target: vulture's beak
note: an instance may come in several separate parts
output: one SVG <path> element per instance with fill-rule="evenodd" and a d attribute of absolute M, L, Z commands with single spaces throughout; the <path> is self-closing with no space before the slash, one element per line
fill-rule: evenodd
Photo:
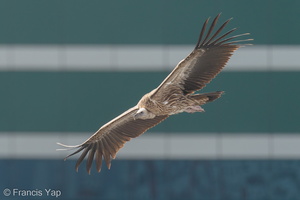
<path fill-rule="evenodd" d="M 140 118 L 140 116 L 144 113 L 140 113 L 138 112 L 133 115 L 134 120 L 136 120 Z"/>
<path fill-rule="evenodd" d="M 135 113 L 133 116 L 133 119 L 136 120 L 139 113 Z"/>

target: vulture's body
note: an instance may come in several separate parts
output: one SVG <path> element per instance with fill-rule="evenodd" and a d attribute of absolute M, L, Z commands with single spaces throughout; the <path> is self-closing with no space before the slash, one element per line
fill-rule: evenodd
<path fill-rule="evenodd" d="M 87 162 L 86 169 L 90 173 L 92 163 L 95 158 L 97 171 L 100 173 L 103 157 L 109 169 L 112 161 L 110 160 L 115 158 L 117 153 L 124 145 L 127 141 L 140 135 L 152 127 L 161 122 L 169 116 L 183 112 L 193 113 L 205 111 L 200 105 L 213 101 L 221 96 L 223 92 L 219 91 L 215 92 L 200 94 L 193 93 L 200 90 L 216 76 L 223 68 L 235 50 L 242 46 L 236 43 L 241 42 L 250 40 L 250 39 L 235 41 L 231 40 L 245 34 L 238 35 L 227 38 L 225 37 L 236 30 L 233 29 L 219 36 L 220 33 L 230 20 L 228 20 L 224 23 L 212 34 L 214 28 L 220 16 L 220 13 L 213 21 L 206 34 L 205 31 L 209 19 L 206 20 L 203 26 L 197 43 L 194 50 L 183 60 L 182 60 L 158 87 L 150 92 L 144 95 L 136 105 L 104 125 L 86 141 L 79 145 L 74 146 L 60 145 L 70 148 L 79 148 L 73 153 L 66 158 L 83 151 L 76 164 L 76 170 L 87 155 Z"/>

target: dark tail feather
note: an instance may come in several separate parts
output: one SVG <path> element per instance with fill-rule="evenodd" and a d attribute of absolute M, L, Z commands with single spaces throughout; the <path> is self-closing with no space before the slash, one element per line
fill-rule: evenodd
<path fill-rule="evenodd" d="M 206 102 L 206 103 L 211 102 L 219 98 L 224 92 L 225 91 L 215 91 L 217 92 L 212 92 L 208 93 L 198 94 L 192 95 L 192 99 L 193 98 L 197 100 L 200 100 L 207 97 L 209 98 Z"/>

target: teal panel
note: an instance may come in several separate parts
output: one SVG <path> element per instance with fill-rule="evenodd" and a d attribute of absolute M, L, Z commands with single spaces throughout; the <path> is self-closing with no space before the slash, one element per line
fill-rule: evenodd
<path fill-rule="evenodd" d="M 40 131 L 44 132 L 57 131 L 91 132 L 95 131 L 102 125 L 136 104 L 143 95 L 158 86 L 167 74 L 162 72 L 53 72 L 0 72 L 0 90 L 1 96 L 0 103 L 0 131 Z M 204 106 L 206 112 L 191 114 L 184 113 L 171 117 L 150 131 L 157 132 L 289 132 L 300 133 L 299 121 L 300 115 L 300 95 L 298 91 L 300 72 L 223 72 L 205 88 L 204 92 L 220 90 L 224 90 L 225 94 L 222 98 Z"/>
<path fill-rule="evenodd" d="M 213 17 L 222 12 L 221 21 L 234 17 L 229 27 L 239 27 L 238 33 L 250 32 L 255 44 L 300 44 L 299 34 L 300 28 L 298 21 L 300 2 L 296 0 L 277 1 L 263 0 L 242 1 L 230 0 L 224 1 L 214 0 L 210 1 L 198 0 L 183 1 L 177 0 L 154 0 L 150 1 L 140 0 L 130 0 L 126 1 L 120 0 L 107 1 L 91 0 L 50 0 L 28 0 L 24 1 L 16 0 L 0 0 L 0 24 L 1 28 L 0 39 L 0 44 L 195 44 L 203 22 L 209 16 Z"/>
<path fill-rule="evenodd" d="M 84 167 L 80 168 L 78 173 L 74 170 L 75 160 L 69 160 L 65 162 L 62 160 L 18 160 L 8 159 L 6 160 L 0 160 L 1 172 L 0 187 L 2 199 L 44 199 L 48 200 L 55 199 L 74 200 L 78 199 L 93 200 L 99 199 L 108 200 L 180 200 L 184 199 L 193 200 L 298 200 L 300 195 L 300 160 L 114 160 L 112 166 L 111 170 L 107 170 L 104 166 L 100 174 L 96 174 L 94 168 L 91 175 L 87 174 Z M 19 190 L 40 191 L 41 196 L 36 197 L 29 195 L 25 197 L 12 192 L 8 197 L 4 196 L 2 192 L 6 188 L 12 191 L 15 189 Z M 57 198 L 51 196 L 47 196 L 45 189 L 49 190 L 60 191 L 61 196 Z"/>
<path fill-rule="evenodd" d="M 1 43 L 13 44 L 18 43 L 24 44 L 37 43 L 62 43 L 64 34 L 63 25 L 63 16 L 64 14 L 62 5 L 56 0 L 52 1 L 42 0 L 38 1 L 34 0 L 23 1 L 15 0 L 0 0 L 0 25 L 2 30 L 0 34 L 0 39 Z"/>

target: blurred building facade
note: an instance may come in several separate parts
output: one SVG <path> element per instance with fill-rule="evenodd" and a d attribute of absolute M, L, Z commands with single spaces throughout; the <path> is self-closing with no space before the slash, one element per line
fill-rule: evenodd
<path fill-rule="evenodd" d="M 69 0 L 40 1 L 28 0 L 24 1 L 0 1 L 0 89 L 1 93 L 0 116 L 0 161 L 1 171 L 0 190 L 17 188 L 27 190 L 46 189 L 61 190 L 63 199 L 148 199 L 253 200 L 270 199 L 275 200 L 300 199 L 300 159 L 299 90 L 300 66 L 298 60 L 300 53 L 299 25 L 298 20 L 300 2 L 289 0 L 284 2 L 264 1 L 185 1 L 95 1 Z M 62 160 L 69 152 L 55 151 L 58 147 L 55 142 L 71 144 L 81 143 L 106 122 L 137 103 L 141 96 L 155 88 L 175 66 L 183 58 L 193 49 L 204 20 L 208 17 L 212 17 L 222 12 L 219 24 L 229 18 L 233 17 L 226 30 L 237 27 L 236 34 L 249 32 L 254 46 L 245 46 L 235 53 L 223 72 L 205 88 L 203 92 L 224 90 L 225 94 L 220 100 L 204 106 L 205 113 L 175 115 L 138 138 L 127 143 L 112 162 L 111 171 L 104 166 L 100 175 L 93 170 L 91 175 L 86 174 L 84 162 L 77 174 L 74 169 L 76 159 Z M 43 199 L 54 198 L 44 193 Z M 19 197 L 10 195 L 11 199 Z"/>

